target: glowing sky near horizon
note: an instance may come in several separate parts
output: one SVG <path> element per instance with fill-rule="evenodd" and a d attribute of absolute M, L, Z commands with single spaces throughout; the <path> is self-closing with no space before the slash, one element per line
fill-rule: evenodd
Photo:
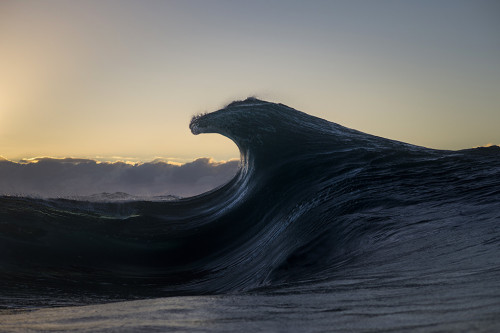
<path fill-rule="evenodd" d="M 216 110 L 231 101 L 253 95 L 263 99 L 284 103 L 299 110 L 369 133 L 432 148 L 459 149 L 500 142 L 500 3 L 496 1 L 190 1 L 56 1 L 38 0 L 18 1 L 2 0 L 0 4 L 0 156 L 13 160 L 38 156 L 102 158 L 111 159 L 115 156 L 151 160 L 158 156 L 188 160 L 207 155 L 222 160 L 238 157 L 237 147 L 227 139 L 214 134 L 193 136 L 187 126 L 194 113 Z"/>

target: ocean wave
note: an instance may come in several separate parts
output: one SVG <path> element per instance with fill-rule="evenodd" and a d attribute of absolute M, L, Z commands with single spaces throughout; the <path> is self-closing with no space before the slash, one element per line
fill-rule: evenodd
<path fill-rule="evenodd" d="M 452 274 L 500 274 L 498 248 L 500 241 L 500 148 L 496 146 L 458 151 L 435 150 L 370 135 L 306 114 L 286 106 L 250 98 L 244 101 L 234 102 L 215 112 L 193 117 L 189 127 L 194 134 L 218 133 L 233 140 L 241 152 L 240 166 L 234 178 L 222 186 L 197 196 L 167 200 L 92 200 L 44 199 L 0 196 L 0 285 L 3 290 L 27 290 L 24 295 L 33 295 L 48 288 L 89 290 L 107 292 L 125 289 L 131 297 L 147 291 L 159 295 L 207 294 L 268 289 L 275 291 L 296 284 L 319 282 L 347 276 L 362 279 L 375 279 L 383 275 L 418 277 L 441 272 Z M 499 296 L 499 288 L 492 293 Z"/>

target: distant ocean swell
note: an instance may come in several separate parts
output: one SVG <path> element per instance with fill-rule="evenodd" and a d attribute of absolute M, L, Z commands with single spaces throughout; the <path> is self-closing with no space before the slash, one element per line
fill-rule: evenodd
<path fill-rule="evenodd" d="M 283 105 L 252 99 L 232 103 L 218 111 L 193 118 L 189 127 L 194 134 L 218 133 L 234 140 L 241 153 L 240 169 L 233 179 L 221 187 L 198 196 L 167 201 L 131 201 L 109 202 L 0 196 L 0 306 L 12 307 L 35 303 L 44 305 L 44 301 L 35 297 L 54 290 L 65 295 L 78 291 L 127 298 L 144 296 L 195 295 L 258 290 L 273 293 L 294 285 L 312 284 L 338 279 L 367 279 L 374 282 L 373 288 L 422 281 L 427 277 L 442 278 L 443 288 L 453 288 L 457 282 L 467 297 L 483 293 L 493 301 L 500 299 L 500 148 L 495 146 L 457 151 L 432 150 L 365 134 L 306 114 Z"/>

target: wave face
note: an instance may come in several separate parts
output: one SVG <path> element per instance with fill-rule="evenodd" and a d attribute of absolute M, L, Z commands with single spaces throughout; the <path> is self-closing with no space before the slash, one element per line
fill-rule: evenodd
<path fill-rule="evenodd" d="M 454 151 L 433 150 L 366 134 L 306 114 L 286 106 L 254 99 L 232 103 L 218 111 L 193 118 L 189 127 L 194 134 L 218 133 L 234 140 L 241 152 L 240 168 L 235 177 L 224 186 L 198 196 L 169 201 L 100 202 L 57 199 L 48 200 L 23 197 L 0 197 L 0 287 L 3 304 L 28 303 L 37 295 L 52 290 L 68 294 L 79 292 L 119 294 L 126 298 L 149 293 L 157 296 L 210 294 L 254 290 L 275 291 L 295 285 L 311 284 L 338 279 L 368 279 L 384 285 L 422 281 L 431 276 L 454 289 L 458 280 L 463 291 L 470 285 L 471 294 L 479 294 L 472 286 L 483 286 L 497 301 L 500 293 L 500 147 L 493 147 Z"/>

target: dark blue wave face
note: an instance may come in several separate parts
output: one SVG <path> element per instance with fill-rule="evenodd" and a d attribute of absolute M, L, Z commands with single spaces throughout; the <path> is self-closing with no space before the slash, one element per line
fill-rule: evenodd
<path fill-rule="evenodd" d="M 222 187 L 195 197 L 166 202 L 88 202 L 65 200 L 46 200 L 18 197 L 0 197 L 0 290 L 27 290 L 31 293 L 52 288 L 59 290 L 97 290 L 105 293 L 125 289 L 130 298 L 146 290 L 157 295 L 200 294 L 242 291 L 263 287 L 273 289 L 296 283 L 321 281 L 349 276 L 377 277 L 382 274 L 407 275 L 415 279 L 438 272 L 457 274 L 490 272 L 500 279 L 500 260 L 497 252 L 500 241 L 500 147 L 494 147 L 455 151 L 432 150 L 365 134 L 306 114 L 283 105 L 252 99 L 232 103 L 218 111 L 193 118 L 190 127 L 193 133 L 219 133 L 233 140 L 241 151 L 241 167 L 235 178 Z"/>

